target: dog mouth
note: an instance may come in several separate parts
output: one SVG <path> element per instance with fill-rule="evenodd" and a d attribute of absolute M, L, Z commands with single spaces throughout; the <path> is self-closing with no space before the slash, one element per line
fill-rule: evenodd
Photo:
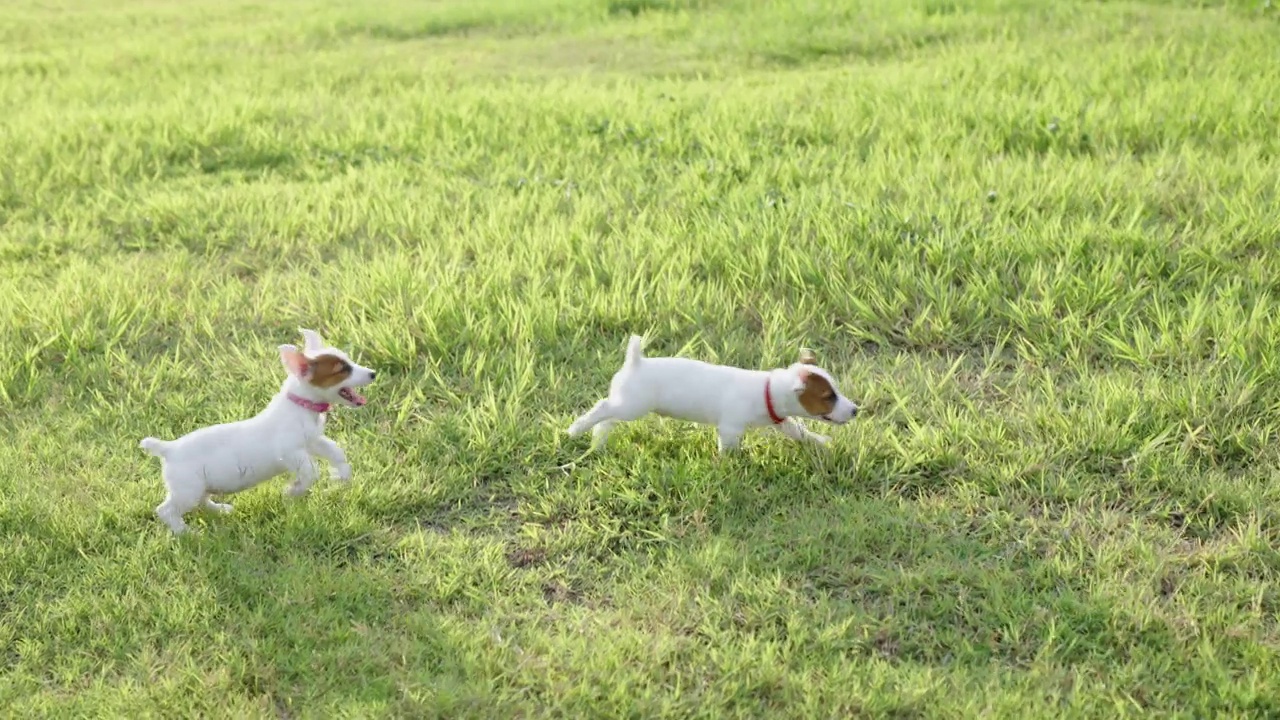
<path fill-rule="evenodd" d="M 340 398 L 353 407 L 359 407 L 363 406 L 367 403 L 367 399 L 349 387 L 344 387 L 339 390 L 338 394 Z"/>

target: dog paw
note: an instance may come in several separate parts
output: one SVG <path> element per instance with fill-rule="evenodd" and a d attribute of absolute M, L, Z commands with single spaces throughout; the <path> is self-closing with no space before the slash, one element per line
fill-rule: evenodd
<path fill-rule="evenodd" d="M 211 502 L 207 504 L 207 508 L 212 511 L 223 514 L 227 514 L 233 512 L 233 505 L 226 503 L 221 503 Z"/>
<path fill-rule="evenodd" d="M 576 421 L 568 427 L 567 433 L 570 438 L 575 438 L 581 436 L 586 430 L 585 424 L 580 421 Z"/>
<path fill-rule="evenodd" d="M 348 464 L 344 463 L 344 464 L 332 467 L 330 470 L 330 475 L 332 479 L 342 482 L 349 482 L 352 476 L 352 467 Z"/>
<path fill-rule="evenodd" d="M 284 489 L 284 494 L 287 496 L 296 498 L 304 495 L 308 492 L 310 485 L 299 482 L 293 482 Z"/>
<path fill-rule="evenodd" d="M 814 442 L 824 446 L 829 445 L 832 439 L 828 436 L 817 434 L 815 434 L 810 437 Z"/>

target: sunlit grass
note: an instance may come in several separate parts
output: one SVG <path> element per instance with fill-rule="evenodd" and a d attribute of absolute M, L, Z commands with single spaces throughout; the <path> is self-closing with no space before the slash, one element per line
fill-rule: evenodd
<path fill-rule="evenodd" d="M 23 2 L 0 16 L 0 380 L 0 606 L 0 705 L 18 716 L 579 717 L 1113 716 L 1146 712 L 1264 716 L 1278 713 L 1280 335 L 1277 11 L 1255 2 L 544 0 L 537 2 Z M 163 495 L 158 466 L 136 443 L 257 412 L 281 380 L 275 349 L 309 326 L 380 372 L 366 409 L 336 413 L 329 428 L 355 466 L 353 485 L 286 502 L 278 482 L 236 497 L 232 516 L 188 518 L 199 533 L 175 541 L 151 513 Z M 653 418 L 617 429 L 607 452 L 567 474 L 554 469 L 586 448 L 563 430 L 605 390 L 631 332 L 649 335 L 650 351 L 767 368 L 811 346 L 865 412 L 823 452 L 758 434 L 740 457 L 717 459 L 712 430 Z"/>

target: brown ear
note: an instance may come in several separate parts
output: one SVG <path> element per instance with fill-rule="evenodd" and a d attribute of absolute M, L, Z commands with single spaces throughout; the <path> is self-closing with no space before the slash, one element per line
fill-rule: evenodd
<path fill-rule="evenodd" d="M 817 361 L 816 357 L 810 348 L 801 348 L 799 361 L 801 364 L 816 365 Z"/>

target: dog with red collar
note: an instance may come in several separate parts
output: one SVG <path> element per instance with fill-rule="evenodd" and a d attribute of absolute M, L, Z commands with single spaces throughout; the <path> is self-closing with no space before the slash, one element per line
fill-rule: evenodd
<path fill-rule="evenodd" d="M 612 428 L 619 422 L 635 420 L 649 414 L 714 425 L 718 430 L 719 448 L 722 453 L 738 448 L 748 427 L 771 427 L 794 440 L 827 444 L 831 438 L 807 430 L 799 419 L 812 418 L 839 425 L 849 422 L 859 412 L 856 404 L 841 394 L 832 375 L 817 366 L 812 352 L 803 349 L 798 363 L 772 370 L 751 370 L 682 358 L 643 356 L 641 336 L 630 337 L 623 366 L 612 378 L 609 395 L 572 423 L 568 430 L 569 437 L 578 437 L 590 429 L 594 437 L 589 453 L 603 447 Z"/>

